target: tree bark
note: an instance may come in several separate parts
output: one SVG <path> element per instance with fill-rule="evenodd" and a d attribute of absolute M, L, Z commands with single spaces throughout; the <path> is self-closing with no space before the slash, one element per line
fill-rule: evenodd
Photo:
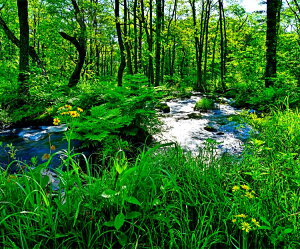
<path fill-rule="evenodd" d="M 134 57 L 134 73 L 137 74 L 138 72 L 138 42 L 137 25 L 137 6 L 138 0 L 134 0 L 133 11 L 133 15 L 134 33 Z"/>
<path fill-rule="evenodd" d="M 116 26 L 118 41 L 119 46 L 120 50 L 120 54 L 121 60 L 118 71 L 118 86 L 122 86 L 123 75 L 125 67 L 126 67 L 125 50 L 124 44 L 123 42 L 121 29 L 120 18 L 120 6 L 119 0 L 115 0 L 115 10 Z"/>
<path fill-rule="evenodd" d="M 129 14 L 127 4 L 127 0 L 124 0 L 124 27 L 123 31 L 124 35 L 124 42 L 126 53 L 127 61 L 128 73 L 132 75 L 133 73 L 132 61 L 131 56 L 131 49 L 129 41 L 128 28 L 129 24 L 128 23 L 128 16 Z"/>
<path fill-rule="evenodd" d="M 23 91 L 27 89 L 24 89 L 24 84 L 29 78 L 29 33 L 28 12 L 28 1 L 26 0 L 17 0 L 18 12 L 20 31 L 20 43 L 19 41 L 20 46 L 19 67 L 19 75 L 18 79 L 21 84 L 20 86 L 20 90 Z"/>
<path fill-rule="evenodd" d="M 267 21 L 266 44 L 266 58 L 265 81 L 265 87 L 269 87 L 274 85 L 275 83 L 276 74 L 277 70 L 277 45 L 279 21 L 279 17 L 281 5 L 281 0 L 267 0 Z"/>
<path fill-rule="evenodd" d="M 161 31 L 163 14 L 162 7 L 162 1 L 164 0 L 157 0 L 156 3 L 156 45 L 155 64 L 156 68 L 155 77 L 155 86 L 159 86 L 160 82 L 160 76 L 161 62 L 160 64 L 161 56 Z"/>
<path fill-rule="evenodd" d="M 226 89 L 225 80 L 225 71 L 226 63 L 225 59 L 226 55 L 225 50 L 226 41 L 225 36 L 225 19 L 223 5 L 223 1 L 221 0 L 219 0 L 219 17 L 220 35 L 220 56 L 221 62 L 220 66 L 221 70 L 221 83 L 223 91 L 227 90 Z"/>
<path fill-rule="evenodd" d="M 60 35 L 74 45 L 78 53 L 78 60 L 74 70 L 69 80 L 68 87 L 73 87 L 77 85 L 80 80 L 81 72 L 85 61 L 86 53 L 86 25 L 84 21 L 84 18 L 82 14 L 76 1 L 77 0 L 71 0 L 75 13 L 75 18 L 80 27 L 80 33 L 78 38 L 70 36 L 64 32 L 59 32 Z"/>

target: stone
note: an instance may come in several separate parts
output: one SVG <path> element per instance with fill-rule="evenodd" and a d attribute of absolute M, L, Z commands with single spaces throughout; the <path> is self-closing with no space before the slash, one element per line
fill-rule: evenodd
<path fill-rule="evenodd" d="M 164 113 L 170 113 L 170 108 L 167 104 L 162 102 L 162 103 L 157 104 L 156 107 L 158 109 Z"/>
<path fill-rule="evenodd" d="M 191 119 L 201 119 L 202 117 L 203 116 L 199 113 L 189 113 L 187 116 Z"/>
<path fill-rule="evenodd" d="M 205 130 L 211 132 L 215 132 L 218 130 L 216 128 L 209 126 L 204 127 Z"/>

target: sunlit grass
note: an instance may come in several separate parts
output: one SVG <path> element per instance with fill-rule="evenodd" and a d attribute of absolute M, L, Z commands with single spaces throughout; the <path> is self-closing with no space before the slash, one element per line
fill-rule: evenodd
<path fill-rule="evenodd" d="M 202 150 L 197 158 L 185 153 L 178 147 L 156 147 L 147 151 L 141 151 L 139 156 L 133 161 L 128 159 L 124 152 L 119 152 L 113 157 L 96 164 L 84 157 L 80 164 L 73 154 L 68 154 L 68 160 L 63 160 L 70 170 L 64 171 L 57 168 L 56 173 L 60 182 L 58 190 L 53 190 L 47 176 L 42 176 L 41 172 L 46 164 L 20 174 L 9 175 L 4 170 L 0 174 L 0 243 L 5 248 L 194 248 L 296 248 L 300 247 L 299 216 L 300 197 L 299 188 L 299 132 L 296 128 L 300 119 L 298 111 L 277 112 L 263 121 L 251 116 L 253 124 L 258 121 L 260 133 L 249 142 L 244 153 L 239 158 L 227 155 L 207 161 L 207 153 L 214 153 L 210 142 L 206 152 Z M 276 141 L 283 138 L 286 142 Z"/>

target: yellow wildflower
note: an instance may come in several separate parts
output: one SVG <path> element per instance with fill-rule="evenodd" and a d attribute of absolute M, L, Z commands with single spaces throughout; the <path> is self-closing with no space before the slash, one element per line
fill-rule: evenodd
<path fill-rule="evenodd" d="M 235 215 L 235 217 L 246 218 L 248 216 L 244 214 L 238 214 L 240 215 Z"/>
<path fill-rule="evenodd" d="M 65 108 L 64 106 L 60 107 L 59 106 L 58 110 L 61 110 Z"/>
<path fill-rule="evenodd" d="M 241 188 L 238 186 L 233 186 L 232 191 L 233 192 L 235 192 L 239 190 Z"/>
<path fill-rule="evenodd" d="M 70 105 L 65 105 L 64 107 L 69 110 L 72 110 L 72 106 Z"/>
<path fill-rule="evenodd" d="M 51 145 L 50 149 L 53 150 L 55 150 L 57 148 L 53 145 Z"/>
<path fill-rule="evenodd" d="M 80 112 L 83 112 L 83 109 L 82 109 L 78 107 L 77 106 L 77 110 Z"/>
<path fill-rule="evenodd" d="M 241 185 L 241 189 L 242 188 L 245 190 L 250 190 L 250 187 L 246 185 Z"/>
<path fill-rule="evenodd" d="M 232 219 L 232 221 L 234 224 L 237 220 L 238 219 Z"/>
<path fill-rule="evenodd" d="M 69 113 L 67 112 L 62 112 L 61 115 L 67 115 Z"/>
<path fill-rule="evenodd" d="M 254 225 L 258 227 L 260 227 L 260 225 L 258 221 L 254 218 L 251 219 L 251 220 Z"/>
<path fill-rule="evenodd" d="M 58 118 L 54 118 L 53 123 L 55 125 L 57 125 L 62 121 Z"/>
<path fill-rule="evenodd" d="M 46 153 L 42 156 L 42 160 L 44 161 L 50 159 L 50 154 Z"/>
<path fill-rule="evenodd" d="M 249 192 L 246 192 L 245 196 L 249 198 L 250 199 L 254 198 L 254 195 Z"/>
<path fill-rule="evenodd" d="M 248 233 L 251 229 L 251 228 L 250 224 L 246 222 L 242 222 L 241 224 L 242 228 L 242 230 L 246 231 Z"/>
<path fill-rule="evenodd" d="M 69 111 L 70 116 L 76 118 L 74 117 L 79 117 L 80 115 L 78 112 L 74 111 Z"/>

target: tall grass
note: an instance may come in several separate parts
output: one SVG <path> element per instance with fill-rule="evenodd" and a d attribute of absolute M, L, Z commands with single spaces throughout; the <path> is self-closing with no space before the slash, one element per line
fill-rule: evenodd
<path fill-rule="evenodd" d="M 55 170 L 60 180 L 59 190 L 53 190 L 48 178 L 40 173 L 44 165 L 18 175 L 8 175 L 5 170 L 0 173 L 0 245 L 4 248 L 224 248 L 300 248 L 299 211 L 300 202 L 299 193 L 300 175 L 299 142 L 299 112 L 289 110 L 284 112 L 275 112 L 272 116 L 261 118 L 252 115 L 249 122 L 260 130 L 259 134 L 248 143 L 244 153 L 239 157 L 225 155 L 219 158 L 214 157 L 213 143 L 208 142 L 206 150 L 200 152 L 198 157 L 193 157 L 176 146 L 162 146 L 142 151 L 135 161 L 128 160 L 123 152 L 119 152 L 110 160 L 102 160 L 106 165 L 96 165 L 85 158 L 83 165 L 76 161 L 78 158 L 70 155 L 66 163 L 71 166 L 68 171 Z"/>

